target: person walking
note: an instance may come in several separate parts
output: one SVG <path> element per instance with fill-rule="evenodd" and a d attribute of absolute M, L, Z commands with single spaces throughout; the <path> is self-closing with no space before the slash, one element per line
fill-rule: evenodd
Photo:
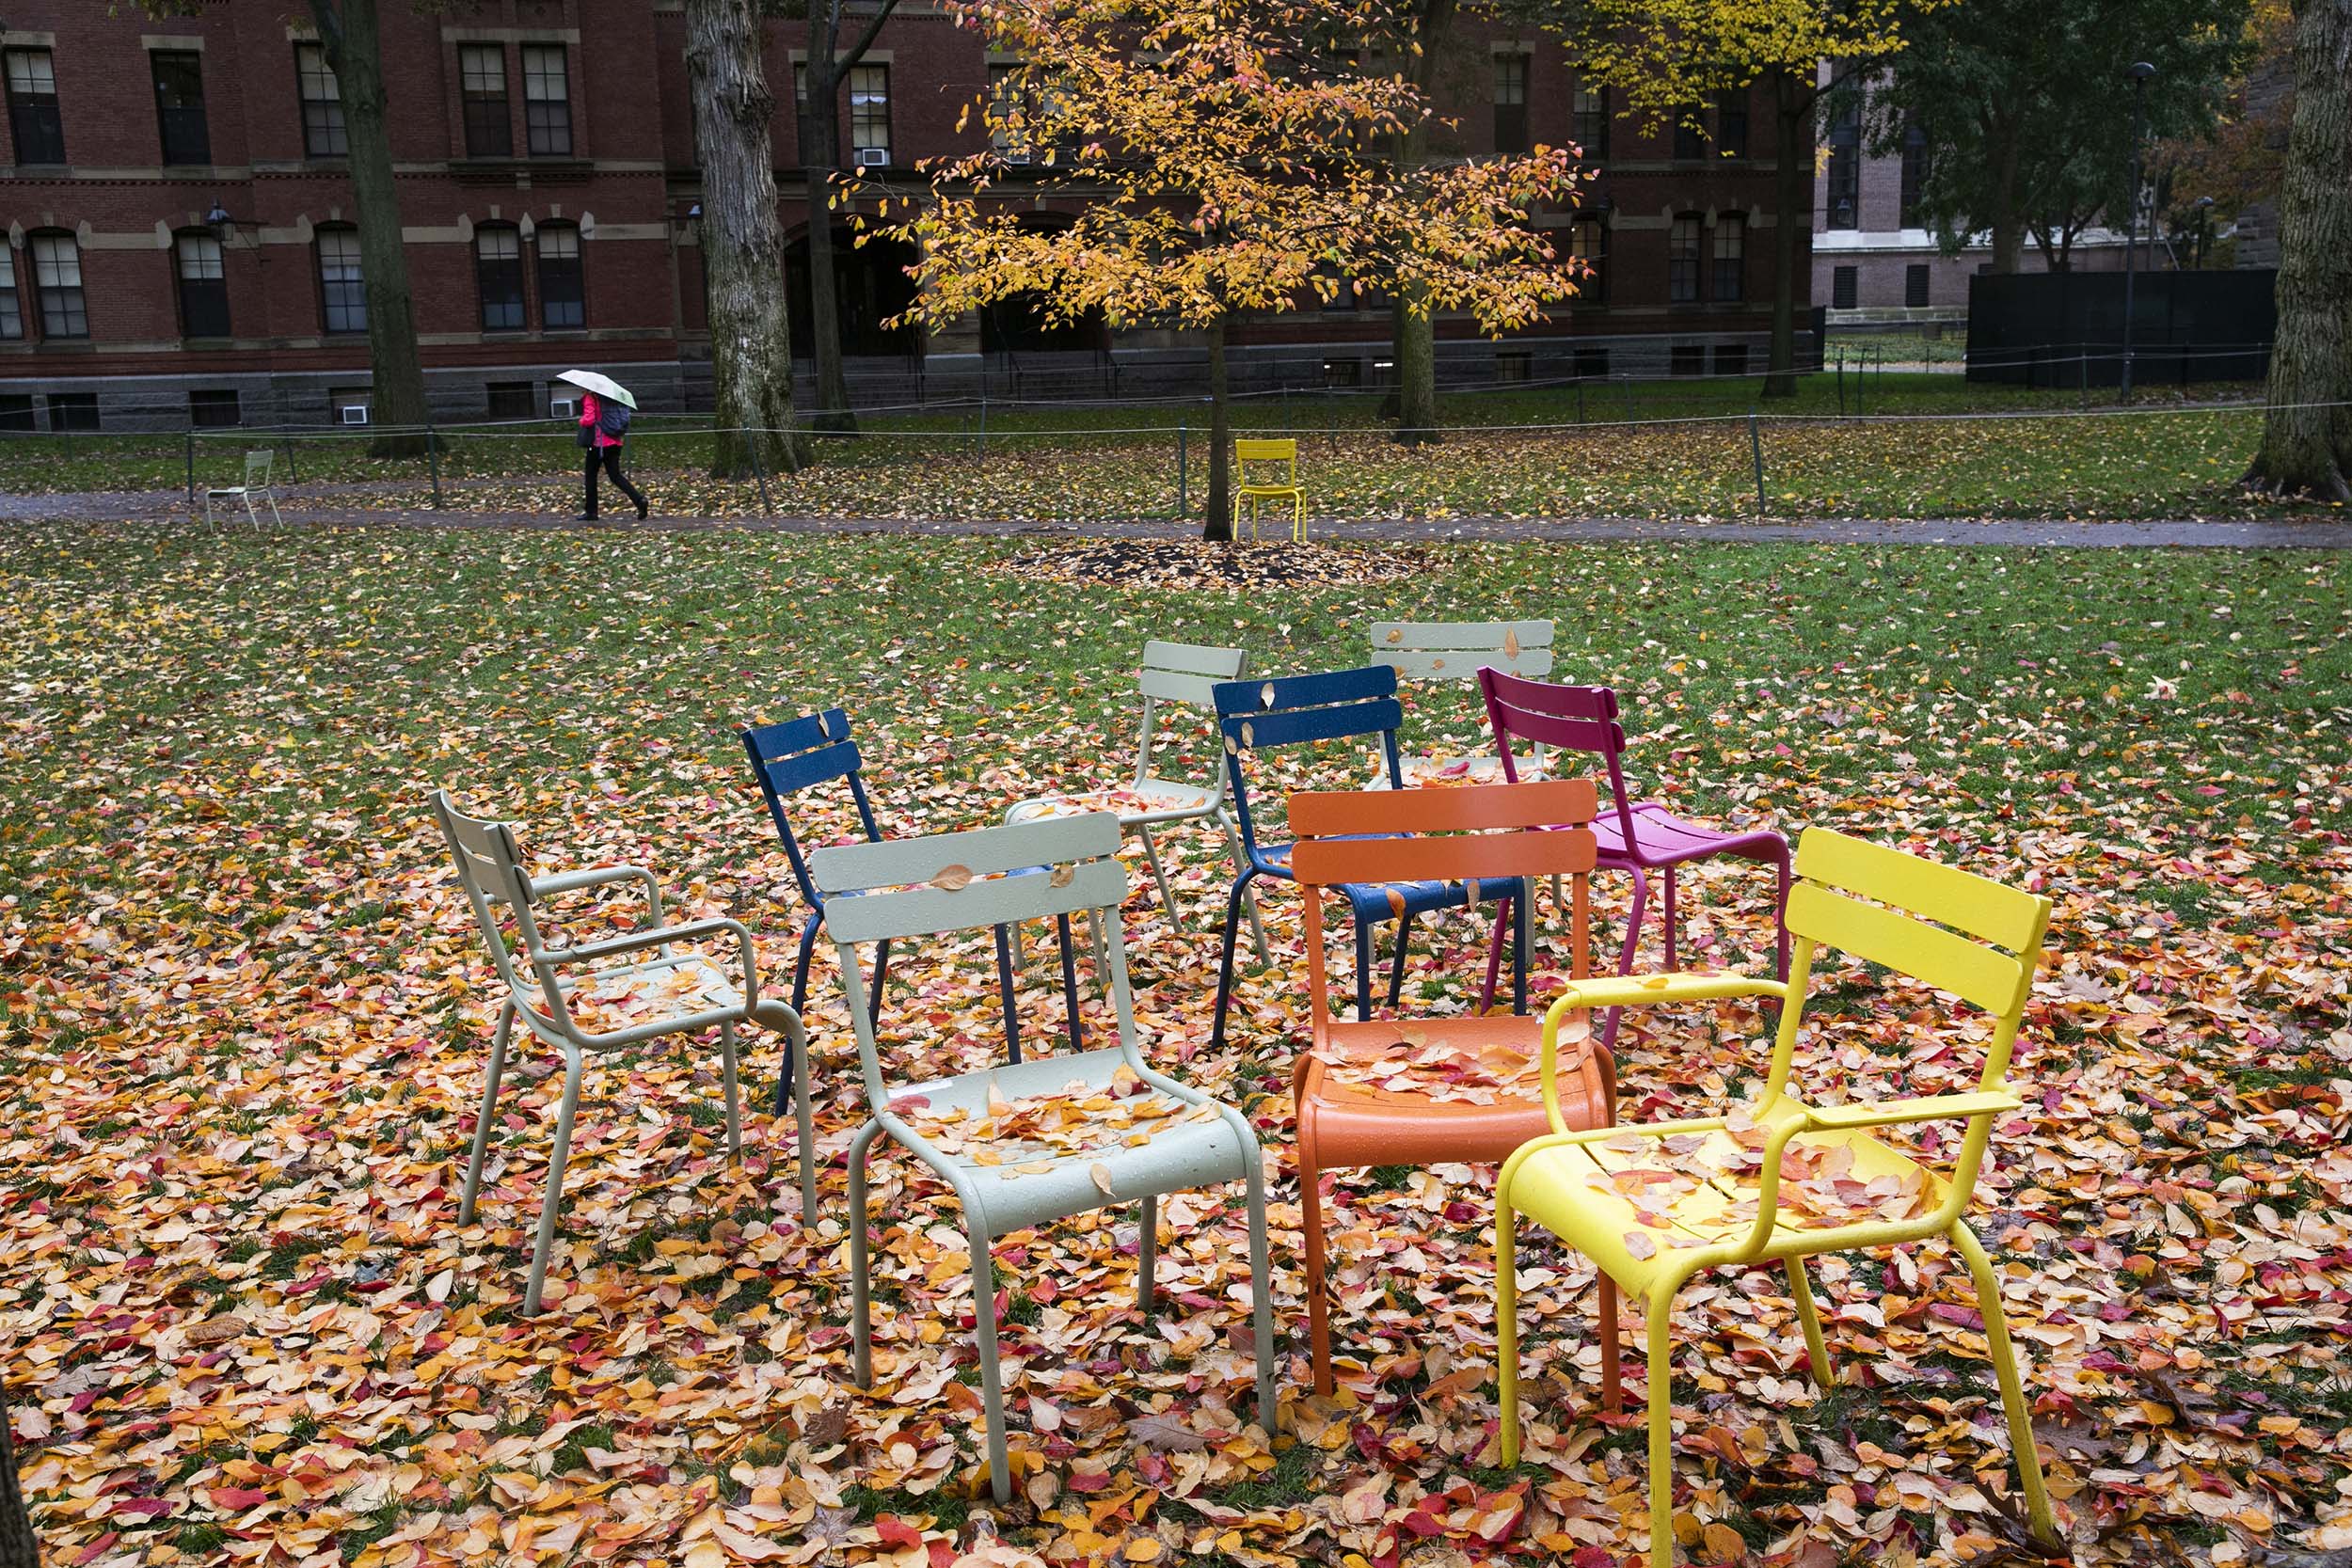
<path fill-rule="evenodd" d="M 596 521 L 598 515 L 598 466 L 614 485 L 636 505 L 638 518 L 644 519 L 650 511 L 646 499 L 623 473 L 620 463 L 627 427 L 626 408 L 590 392 L 582 395 L 580 441 L 584 456 L 585 509 L 576 520 Z"/>

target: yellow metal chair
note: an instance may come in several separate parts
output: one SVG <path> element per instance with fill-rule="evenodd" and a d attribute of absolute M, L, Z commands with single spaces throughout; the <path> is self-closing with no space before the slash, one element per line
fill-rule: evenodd
<path fill-rule="evenodd" d="M 1233 506 L 1233 528 L 1238 532 L 1243 501 L 1248 501 L 1252 540 L 1257 542 L 1259 509 L 1262 501 L 1289 499 L 1293 508 L 1293 541 L 1304 543 L 1303 491 L 1297 472 L 1297 444 L 1295 438 L 1239 439 L 1234 442 L 1237 468 Z M 1250 481 L 1251 463 L 1273 466 L 1277 479 Z"/>
<path fill-rule="evenodd" d="M 1799 841 L 1786 918 L 1795 946 L 1787 985 L 1741 976 L 1687 974 L 1574 980 L 1546 1016 L 1539 1077 L 1554 1133 L 1522 1145 L 1502 1169 L 1497 1196 L 1502 1463 L 1517 1465 L 1519 1446 L 1514 1218 L 1523 1212 L 1586 1255 L 1628 1295 L 1646 1302 L 1651 1564 L 1672 1568 L 1671 1306 L 1679 1287 L 1703 1270 L 1779 1261 L 1785 1266 L 1816 1380 L 1827 1387 L 1831 1368 L 1803 1261 L 1807 1255 L 1948 1237 L 1969 1266 L 2034 1532 L 2047 1543 L 2058 1541 L 1992 1263 L 1963 1219 L 1996 1117 L 2022 1108 L 2004 1080 L 2050 915 L 2049 899 L 1817 827 Z M 1553 1096 L 1564 1022 L 1573 1010 L 1747 996 L 1784 999 L 1763 1096 L 1722 1117 L 1570 1132 Z M 1829 1107 L 1806 1106 L 1788 1091 L 1809 967 L 1821 943 L 1899 971 L 1995 1016 L 1976 1092 Z M 1965 1119 L 1966 1132 L 1947 1174 L 1921 1165 L 1867 1130 L 1939 1119 Z M 1594 1050 L 1588 1014 L 1567 1032 L 1577 1053 Z"/>

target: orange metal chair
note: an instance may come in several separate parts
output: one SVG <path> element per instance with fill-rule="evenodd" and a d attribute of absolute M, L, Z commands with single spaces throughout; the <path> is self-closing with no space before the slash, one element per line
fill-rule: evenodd
<path fill-rule="evenodd" d="M 1433 880 L 1464 883 L 1475 904 L 1482 887 L 1498 899 L 1541 877 L 1571 875 L 1571 974 L 1588 975 L 1589 879 L 1596 858 L 1597 791 L 1590 781 L 1581 779 L 1452 788 L 1292 794 L 1288 801 L 1295 879 L 1304 891 L 1311 1020 L 1311 1046 L 1294 1063 L 1297 1162 L 1314 1388 L 1332 1392 L 1320 1174 L 1327 1170 L 1397 1164 L 1500 1163 L 1559 1118 L 1583 1130 L 1610 1125 L 1614 1114 L 1614 1064 L 1598 1045 L 1559 1069 L 1551 1084 L 1538 1084 L 1542 1021 L 1512 1014 L 1353 1022 L 1331 1016 L 1325 962 L 1320 890 L 1339 885 Z M 1603 1275 L 1600 1286 L 1602 1364 L 1613 1402 L 1617 1357 L 1615 1287 Z M 1521 942 L 1527 941 L 1529 897 L 1514 901 Z"/>

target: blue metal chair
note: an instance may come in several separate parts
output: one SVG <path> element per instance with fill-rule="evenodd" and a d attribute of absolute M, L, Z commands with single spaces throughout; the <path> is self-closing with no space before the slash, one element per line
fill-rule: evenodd
<path fill-rule="evenodd" d="M 1385 776 L 1391 787 L 1402 787 L 1397 735 L 1402 720 L 1395 668 L 1383 664 L 1360 669 L 1273 679 L 1220 683 L 1212 690 L 1227 756 L 1231 797 L 1237 817 L 1247 863 L 1229 895 L 1212 1044 L 1222 1045 L 1232 990 L 1238 919 L 1252 880 L 1260 876 L 1294 881 L 1290 843 L 1260 844 L 1242 763 L 1246 753 L 1281 747 L 1377 736 L 1382 748 Z M 1357 1008 L 1359 1021 L 1369 1020 L 1373 927 L 1383 920 L 1399 922 L 1388 995 L 1391 1007 L 1399 1001 L 1410 920 L 1419 912 L 1468 905 L 1470 893 L 1461 882 L 1416 881 L 1338 886 L 1349 901 L 1355 937 Z M 1514 919 L 1514 1010 L 1526 1009 L 1529 935 L 1523 919 Z M 1514 880 L 1494 894 L 1502 911 L 1521 916 L 1527 908 L 1524 882 Z"/>
<path fill-rule="evenodd" d="M 863 782 L 861 756 L 844 709 L 834 708 L 778 723 L 743 729 L 739 735 L 788 859 L 800 892 L 810 910 L 798 944 L 793 979 L 794 1014 L 804 1012 L 811 958 L 825 912 L 825 898 L 815 882 L 786 809 L 786 797 L 834 780 L 846 781 L 867 843 L 882 837 Z M 1014 993 L 1014 970 L 1008 928 L 999 925 L 994 933 L 999 982 L 1009 1060 L 1022 1062 Z M 1058 919 L 1066 1006 L 1073 1050 L 1084 1050 L 1070 922 L 1066 913 Z M 868 1015 L 869 1023 L 878 1018 L 891 945 L 886 940 L 879 944 Z M 781 1113 L 795 1071 L 789 1061 L 777 1088 L 776 1108 Z"/>

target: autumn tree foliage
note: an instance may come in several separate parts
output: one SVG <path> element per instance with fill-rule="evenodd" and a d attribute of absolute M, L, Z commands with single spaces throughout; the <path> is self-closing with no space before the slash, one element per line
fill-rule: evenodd
<path fill-rule="evenodd" d="M 1399 31 L 1381 0 L 963 0 L 956 19 L 1025 63 L 974 110 L 990 133 L 987 150 L 926 165 L 932 183 L 909 202 L 880 190 L 884 230 L 917 247 L 918 299 L 908 317 L 940 325 L 1006 298 L 1034 294 L 1052 320 L 1073 321 L 1099 310 L 1113 326 L 1156 324 L 1200 330 L 1207 337 L 1213 415 L 1205 537 L 1231 537 L 1227 325 L 1240 312 L 1292 310 L 1347 293 L 1390 293 L 1420 311 L 1464 310 L 1491 334 L 1527 325 L 1574 292 L 1579 268 L 1531 224 L 1534 209 L 1571 202 L 1580 176 L 1567 150 L 1539 149 L 1529 156 L 1409 166 L 1392 154 L 1433 113 L 1408 73 L 1350 63 L 1355 41 Z M 1067 226 L 1042 227 L 1030 217 L 1045 202 L 1074 210 Z M 1006 182 L 1008 150 L 1027 154 L 1021 181 Z"/>

